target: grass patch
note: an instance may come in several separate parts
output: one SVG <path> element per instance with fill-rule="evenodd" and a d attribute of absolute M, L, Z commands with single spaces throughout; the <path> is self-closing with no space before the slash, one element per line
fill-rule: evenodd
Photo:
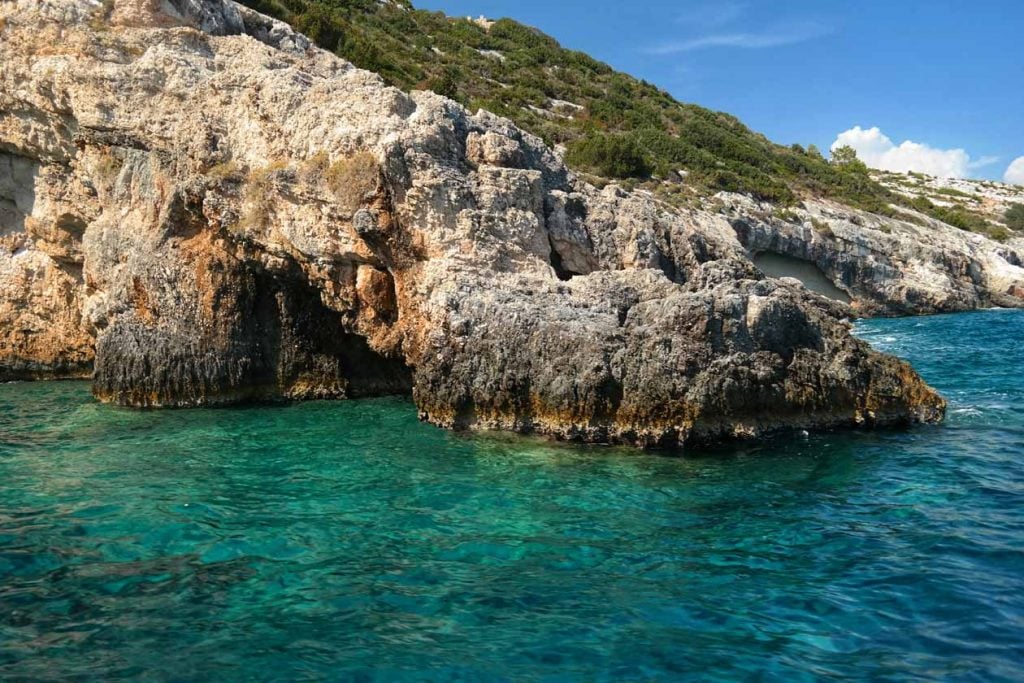
<path fill-rule="evenodd" d="M 817 233 L 830 238 L 834 237 L 834 233 L 829 223 L 825 221 L 816 218 L 812 218 L 811 221 L 812 229 Z"/>
<path fill-rule="evenodd" d="M 777 219 L 789 223 L 799 223 L 801 219 L 799 216 L 789 209 L 780 207 L 772 211 L 772 216 Z"/>
<path fill-rule="evenodd" d="M 307 159 L 301 166 L 298 172 L 298 176 L 301 181 L 307 185 L 314 186 L 323 182 L 327 171 L 330 165 L 329 157 L 326 153 L 321 151 Z"/>
<path fill-rule="evenodd" d="M 971 200 L 975 199 L 974 195 L 952 188 L 939 188 L 934 191 L 939 195 L 940 195 L 958 198 L 965 198 Z"/>

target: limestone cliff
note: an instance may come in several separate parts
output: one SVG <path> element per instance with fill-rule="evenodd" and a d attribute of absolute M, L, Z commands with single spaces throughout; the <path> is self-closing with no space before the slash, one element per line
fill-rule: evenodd
<path fill-rule="evenodd" d="M 816 270 L 840 294 L 835 297 L 849 302 L 857 316 L 891 316 L 931 314 L 994 307 L 1024 308 L 1024 253 L 1015 242 L 1000 243 L 978 234 L 961 230 L 907 209 L 899 218 L 876 215 L 824 200 L 805 200 L 801 206 L 781 212 L 741 196 L 722 194 L 717 199 L 721 213 L 729 220 L 754 262 L 774 276 L 790 275 L 806 281 L 801 264 Z M 790 265 L 773 268 L 772 254 L 791 261 Z"/>
<path fill-rule="evenodd" d="M 757 436 L 781 428 L 887 424 L 940 420 L 945 404 L 904 362 L 876 353 L 849 334 L 849 308 L 812 293 L 793 280 L 767 279 L 751 262 L 733 224 L 709 212 L 669 210 L 645 195 L 592 187 L 578 180 L 542 142 L 487 112 L 472 113 L 432 93 L 406 94 L 310 45 L 284 25 L 223 0 L 124 0 L 98 5 L 88 0 L 19 0 L 0 4 L 0 197 L 4 251 L 0 256 L 0 374 L 17 377 L 81 373 L 95 354 L 94 392 L 102 400 L 137 406 L 203 405 L 251 399 L 356 397 L 411 391 L 424 419 L 446 427 L 530 431 L 578 440 L 667 446 L 726 437 Z"/>

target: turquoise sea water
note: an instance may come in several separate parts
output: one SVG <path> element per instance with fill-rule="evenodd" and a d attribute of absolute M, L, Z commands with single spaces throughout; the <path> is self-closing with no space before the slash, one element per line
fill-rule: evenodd
<path fill-rule="evenodd" d="M 95 404 L 82 383 L 0 385 L 0 679 L 289 680 L 818 680 L 1024 680 L 1024 313 L 995 311 L 964 315 L 861 323 L 858 332 L 880 348 L 905 356 L 952 401 L 948 425 L 893 432 L 814 435 L 675 458 L 608 448 L 578 448 L 519 438 L 456 436 L 418 423 L 411 403 L 400 399 L 200 411 L 135 412 Z"/>

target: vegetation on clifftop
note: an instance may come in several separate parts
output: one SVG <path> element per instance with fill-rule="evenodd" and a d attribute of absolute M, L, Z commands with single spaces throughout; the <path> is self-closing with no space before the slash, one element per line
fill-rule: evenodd
<path fill-rule="evenodd" d="M 243 4 L 288 22 L 319 44 L 362 67 L 379 73 L 390 83 L 404 89 L 430 89 L 458 100 L 472 109 L 484 108 L 504 116 L 553 145 L 566 144 L 568 164 L 602 177 L 680 178 L 680 170 L 686 174 L 686 184 L 700 191 L 726 190 L 747 193 L 764 200 L 790 204 L 806 193 L 836 197 L 855 204 L 889 201 L 890 193 L 867 177 L 850 177 L 812 148 L 783 147 L 748 129 L 731 115 L 676 101 L 666 91 L 615 70 L 583 53 L 562 48 L 553 38 L 512 20 L 478 21 L 415 9 L 406 1 L 348 0 L 243 0 Z"/>
<path fill-rule="evenodd" d="M 936 206 L 913 205 L 903 196 L 878 183 L 855 157 L 831 163 L 813 146 L 782 146 L 749 129 L 731 115 L 680 102 L 656 86 L 623 74 L 583 53 L 564 48 L 542 32 L 509 19 L 475 20 L 415 9 L 408 0 L 241 0 L 243 4 L 287 22 L 323 47 L 365 69 L 379 73 L 387 82 L 403 89 L 428 89 L 457 100 L 473 110 L 480 107 L 506 117 L 553 145 L 565 145 L 567 163 L 576 170 L 601 178 L 645 180 L 666 201 L 683 202 L 721 190 L 748 194 L 756 198 L 789 206 L 807 196 L 832 198 L 861 209 L 892 216 L 894 203 L 908 206 L 967 230 L 990 231 L 969 213 L 955 215 Z"/>
<path fill-rule="evenodd" d="M 1017 231 L 1024 231 L 1024 204 L 1014 204 L 1005 212 L 1005 220 L 1009 229 Z"/>

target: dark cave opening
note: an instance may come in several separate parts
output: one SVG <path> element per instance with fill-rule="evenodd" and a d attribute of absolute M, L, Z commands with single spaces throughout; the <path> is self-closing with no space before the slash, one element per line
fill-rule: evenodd
<path fill-rule="evenodd" d="M 569 270 L 564 266 L 564 262 L 553 241 L 549 239 L 551 245 L 550 262 L 559 280 L 568 281 L 578 274 Z"/>
<path fill-rule="evenodd" d="M 785 277 L 797 279 L 809 290 L 815 292 L 831 299 L 847 303 L 851 303 L 851 297 L 833 283 L 821 269 L 812 262 L 786 255 L 768 251 L 764 251 L 754 254 L 751 260 L 764 274 L 770 277 L 779 278 Z"/>

